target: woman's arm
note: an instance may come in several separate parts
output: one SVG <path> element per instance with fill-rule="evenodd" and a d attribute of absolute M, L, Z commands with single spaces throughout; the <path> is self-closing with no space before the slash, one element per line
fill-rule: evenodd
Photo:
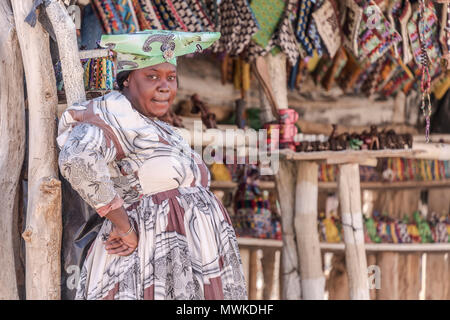
<path fill-rule="evenodd" d="M 101 129 L 93 125 L 83 123 L 74 127 L 60 153 L 59 158 L 59 164 L 62 175 L 70 182 L 72 186 L 88 204 L 96 210 L 98 214 L 110 220 L 115 225 L 108 241 L 115 239 L 115 244 L 110 253 L 115 253 L 121 255 L 125 255 L 131 253 L 137 247 L 137 235 L 133 230 L 129 231 L 131 226 L 128 216 L 122 205 L 123 201 L 115 190 L 109 174 L 108 163 L 114 161 L 116 154 L 116 150 L 113 143 L 108 144 L 105 135 Z M 107 250 L 110 250 L 107 242 Z"/>

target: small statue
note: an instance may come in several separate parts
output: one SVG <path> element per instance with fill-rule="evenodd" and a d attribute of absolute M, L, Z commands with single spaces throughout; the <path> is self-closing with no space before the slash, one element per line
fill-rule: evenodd
<path fill-rule="evenodd" d="M 433 239 L 430 227 L 425 219 L 420 215 L 419 211 L 415 211 L 413 215 L 417 225 L 418 231 L 420 235 L 422 243 L 432 243 Z"/>
<path fill-rule="evenodd" d="M 377 233 L 377 229 L 375 220 L 371 217 L 367 218 L 365 218 L 365 226 L 368 234 L 371 241 L 375 243 L 381 243 L 381 239 L 379 235 Z"/>

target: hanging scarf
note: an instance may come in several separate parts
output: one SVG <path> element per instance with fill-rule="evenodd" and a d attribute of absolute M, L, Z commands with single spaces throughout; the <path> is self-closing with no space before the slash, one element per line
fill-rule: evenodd
<path fill-rule="evenodd" d="M 247 0 L 222 0 L 219 7 L 220 12 L 219 21 L 219 28 L 222 35 L 220 42 L 222 48 L 231 55 L 238 55 L 247 47 L 255 33 L 258 31 L 258 26 L 256 20 L 250 7 L 248 4 Z"/>

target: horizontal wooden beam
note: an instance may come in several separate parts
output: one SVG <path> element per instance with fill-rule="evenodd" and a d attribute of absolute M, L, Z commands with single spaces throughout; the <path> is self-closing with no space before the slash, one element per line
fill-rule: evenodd
<path fill-rule="evenodd" d="M 411 252 L 441 252 L 450 251 L 450 243 L 365 243 L 365 250 L 374 252 L 379 251 Z M 281 248 L 283 244 L 282 240 L 270 239 L 249 238 L 245 237 L 238 237 L 237 239 L 239 246 L 246 247 L 266 247 Z M 345 247 L 345 243 L 328 243 L 320 242 L 320 249 L 323 251 L 327 251 L 331 252 L 336 251 L 343 251 Z"/>
<path fill-rule="evenodd" d="M 349 162 L 359 162 L 363 159 L 379 158 L 400 157 L 413 157 L 423 152 L 422 150 L 400 149 L 369 150 L 354 150 L 332 151 L 303 152 L 294 152 L 289 149 L 283 149 L 278 151 L 280 156 L 284 157 L 288 160 L 321 160 L 334 159 L 336 162 L 339 158 Z"/>
<path fill-rule="evenodd" d="M 407 252 L 441 252 L 450 251 L 450 243 L 422 243 L 418 244 L 412 243 L 402 243 L 398 244 L 394 243 L 366 243 L 365 246 L 366 251 L 384 251 Z M 320 243 L 320 247 L 322 251 L 343 251 L 345 247 L 344 243 Z"/>
<path fill-rule="evenodd" d="M 435 188 L 450 187 L 450 179 L 443 180 L 423 181 L 406 181 L 384 182 L 375 182 L 369 181 L 360 183 L 361 189 L 422 189 Z M 327 189 L 332 190 L 337 189 L 337 182 L 319 182 L 319 189 Z"/>
<path fill-rule="evenodd" d="M 210 188 L 213 189 L 234 189 L 238 187 L 238 183 L 237 182 L 229 181 L 222 181 L 212 180 L 211 183 Z M 275 189 L 275 182 L 271 181 L 260 181 L 258 185 L 261 189 Z"/>

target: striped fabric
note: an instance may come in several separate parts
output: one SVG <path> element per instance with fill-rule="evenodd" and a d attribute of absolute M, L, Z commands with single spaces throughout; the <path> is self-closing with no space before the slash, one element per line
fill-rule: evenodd
<path fill-rule="evenodd" d="M 131 221 L 135 223 L 139 236 L 138 248 L 130 255 L 124 257 L 108 254 L 103 243 L 111 231 L 112 223 L 106 218 L 96 239 L 90 248 L 81 271 L 76 299 L 247 299 L 246 286 L 236 236 L 226 209 L 209 189 L 210 176 L 206 166 L 198 155 L 173 127 L 162 121 L 145 117 L 135 110 L 121 93 L 114 91 L 100 98 L 68 108 L 62 115 L 59 125 L 57 142 L 61 149 L 59 163 L 61 172 L 83 199 L 103 216 L 122 203 Z"/>

